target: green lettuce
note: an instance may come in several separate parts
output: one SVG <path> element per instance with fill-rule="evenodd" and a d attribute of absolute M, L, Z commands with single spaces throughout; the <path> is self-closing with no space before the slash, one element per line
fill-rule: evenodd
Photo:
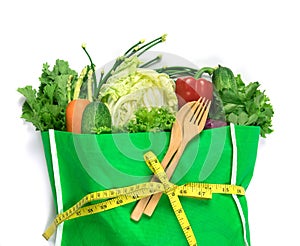
<path fill-rule="evenodd" d="M 139 108 L 135 113 L 135 118 L 129 121 L 125 128 L 125 131 L 130 132 L 148 132 L 167 131 L 171 130 L 172 126 L 175 121 L 176 118 L 174 114 L 170 112 L 168 108 L 162 107 L 156 108 L 158 107 L 153 107 L 150 109 L 143 107 L 144 108 Z"/>
<path fill-rule="evenodd" d="M 114 73 L 100 89 L 99 99 L 107 105 L 110 111 L 112 118 L 112 125 L 116 128 L 122 128 L 131 120 L 135 118 L 135 112 L 140 108 L 165 107 L 172 113 L 176 114 L 178 102 L 175 91 L 175 82 L 166 74 L 157 72 L 151 69 L 137 68 L 140 63 L 136 57 L 132 57 L 124 61 L 124 66 L 118 68 Z"/>

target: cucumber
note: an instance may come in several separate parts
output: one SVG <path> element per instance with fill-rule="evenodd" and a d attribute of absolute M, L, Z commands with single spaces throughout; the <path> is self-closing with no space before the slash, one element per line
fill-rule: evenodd
<path fill-rule="evenodd" d="M 234 74 L 233 73 L 229 68 L 225 67 L 223 67 L 219 65 L 213 72 L 212 77 L 212 81 L 217 91 L 221 91 L 224 89 L 230 89 L 234 91 L 235 93 L 237 90 L 237 86 Z"/>
<path fill-rule="evenodd" d="M 99 101 L 95 101 L 87 105 L 84 111 L 82 116 L 81 133 L 85 134 L 94 133 L 110 132 L 111 130 L 111 115 L 109 111 L 109 110 L 105 104 Z"/>

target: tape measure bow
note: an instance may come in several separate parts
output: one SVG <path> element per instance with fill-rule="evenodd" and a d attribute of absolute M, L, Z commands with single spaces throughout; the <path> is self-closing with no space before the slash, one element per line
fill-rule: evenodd
<path fill-rule="evenodd" d="M 153 173 L 156 175 L 160 182 L 148 182 L 121 188 L 102 191 L 93 192 L 85 196 L 73 206 L 57 216 L 51 224 L 46 230 L 43 235 L 47 240 L 53 235 L 58 225 L 67 220 L 102 212 L 136 201 L 143 198 L 157 193 L 164 192 L 169 198 L 171 205 L 180 225 L 189 244 L 189 245 L 193 246 L 197 245 L 196 239 L 191 226 L 184 211 L 179 199 L 179 196 L 184 196 L 193 198 L 208 199 L 212 198 L 213 193 L 230 194 L 245 195 L 245 191 L 243 187 L 234 185 L 224 184 L 191 183 L 178 186 L 170 182 L 162 166 L 156 156 L 150 151 L 145 154 L 144 157 L 146 163 Z M 105 201 L 89 205 L 90 202 L 105 200 Z"/>

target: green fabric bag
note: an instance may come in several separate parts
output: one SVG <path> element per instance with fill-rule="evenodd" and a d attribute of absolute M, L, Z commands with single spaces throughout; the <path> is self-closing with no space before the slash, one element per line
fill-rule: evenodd
<path fill-rule="evenodd" d="M 101 190 L 123 187 L 149 181 L 152 173 L 145 163 L 143 156 L 146 152 L 153 151 L 160 161 L 166 152 L 170 136 L 170 132 L 146 133 L 125 133 L 96 135 L 80 134 L 50 130 L 50 132 L 41 132 L 50 180 L 57 212 L 61 213 L 69 208 L 89 193 Z M 136 203 L 132 203 L 100 213 L 65 221 L 58 226 L 56 234 L 56 245 L 88 246 L 111 245 L 165 245 L 179 246 L 188 245 L 187 241 L 174 213 L 167 196 L 163 195 L 152 217 L 143 216 L 139 222 L 131 221 L 130 215 Z M 260 127 L 250 126 L 229 126 L 205 130 L 191 141 L 187 147 L 170 182 L 180 185 L 191 182 L 197 182 L 240 185 L 247 189 L 253 174 L 255 163 L 260 131 Z M 184 197 L 179 198 L 196 237 L 198 246 L 235 246 L 250 245 L 250 237 L 246 196 L 241 196 L 218 194 L 214 194 L 212 199 L 206 200 Z"/>

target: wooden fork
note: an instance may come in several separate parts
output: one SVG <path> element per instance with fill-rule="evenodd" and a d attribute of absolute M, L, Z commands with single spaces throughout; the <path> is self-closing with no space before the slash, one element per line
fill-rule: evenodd
<path fill-rule="evenodd" d="M 182 125 L 185 117 L 188 112 L 191 108 L 194 103 L 195 102 L 188 102 L 182 107 L 180 109 L 176 114 L 176 119 L 172 127 L 169 146 L 167 151 L 161 163 L 162 167 L 165 169 L 176 152 L 181 144 L 183 132 L 182 133 L 183 127 Z M 150 196 L 139 200 L 131 214 L 131 219 L 136 220 L 134 221 L 139 221 L 143 213 L 145 208 L 151 197 L 152 196 Z M 151 181 L 155 181 L 157 179 L 154 175 L 151 180 Z"/>
<path fill-rule="evenodd" d="M 182 155 L 188 143 L 203 130 L 208 114 L 211 102 L 208 100 L 200 98 L 198 101 L 200 103 L 195 103 L 184 119 L 183 124 L 183 138 L 178 150 L 175 155 L 167 169 L 166 173 L 169 179 L 170 179 L 173 174 Z M 157 193 L 151 197 L 151 198 L 144 211 L 144 214 L 151 216 L 153 213 L 163 193 Z"/>

